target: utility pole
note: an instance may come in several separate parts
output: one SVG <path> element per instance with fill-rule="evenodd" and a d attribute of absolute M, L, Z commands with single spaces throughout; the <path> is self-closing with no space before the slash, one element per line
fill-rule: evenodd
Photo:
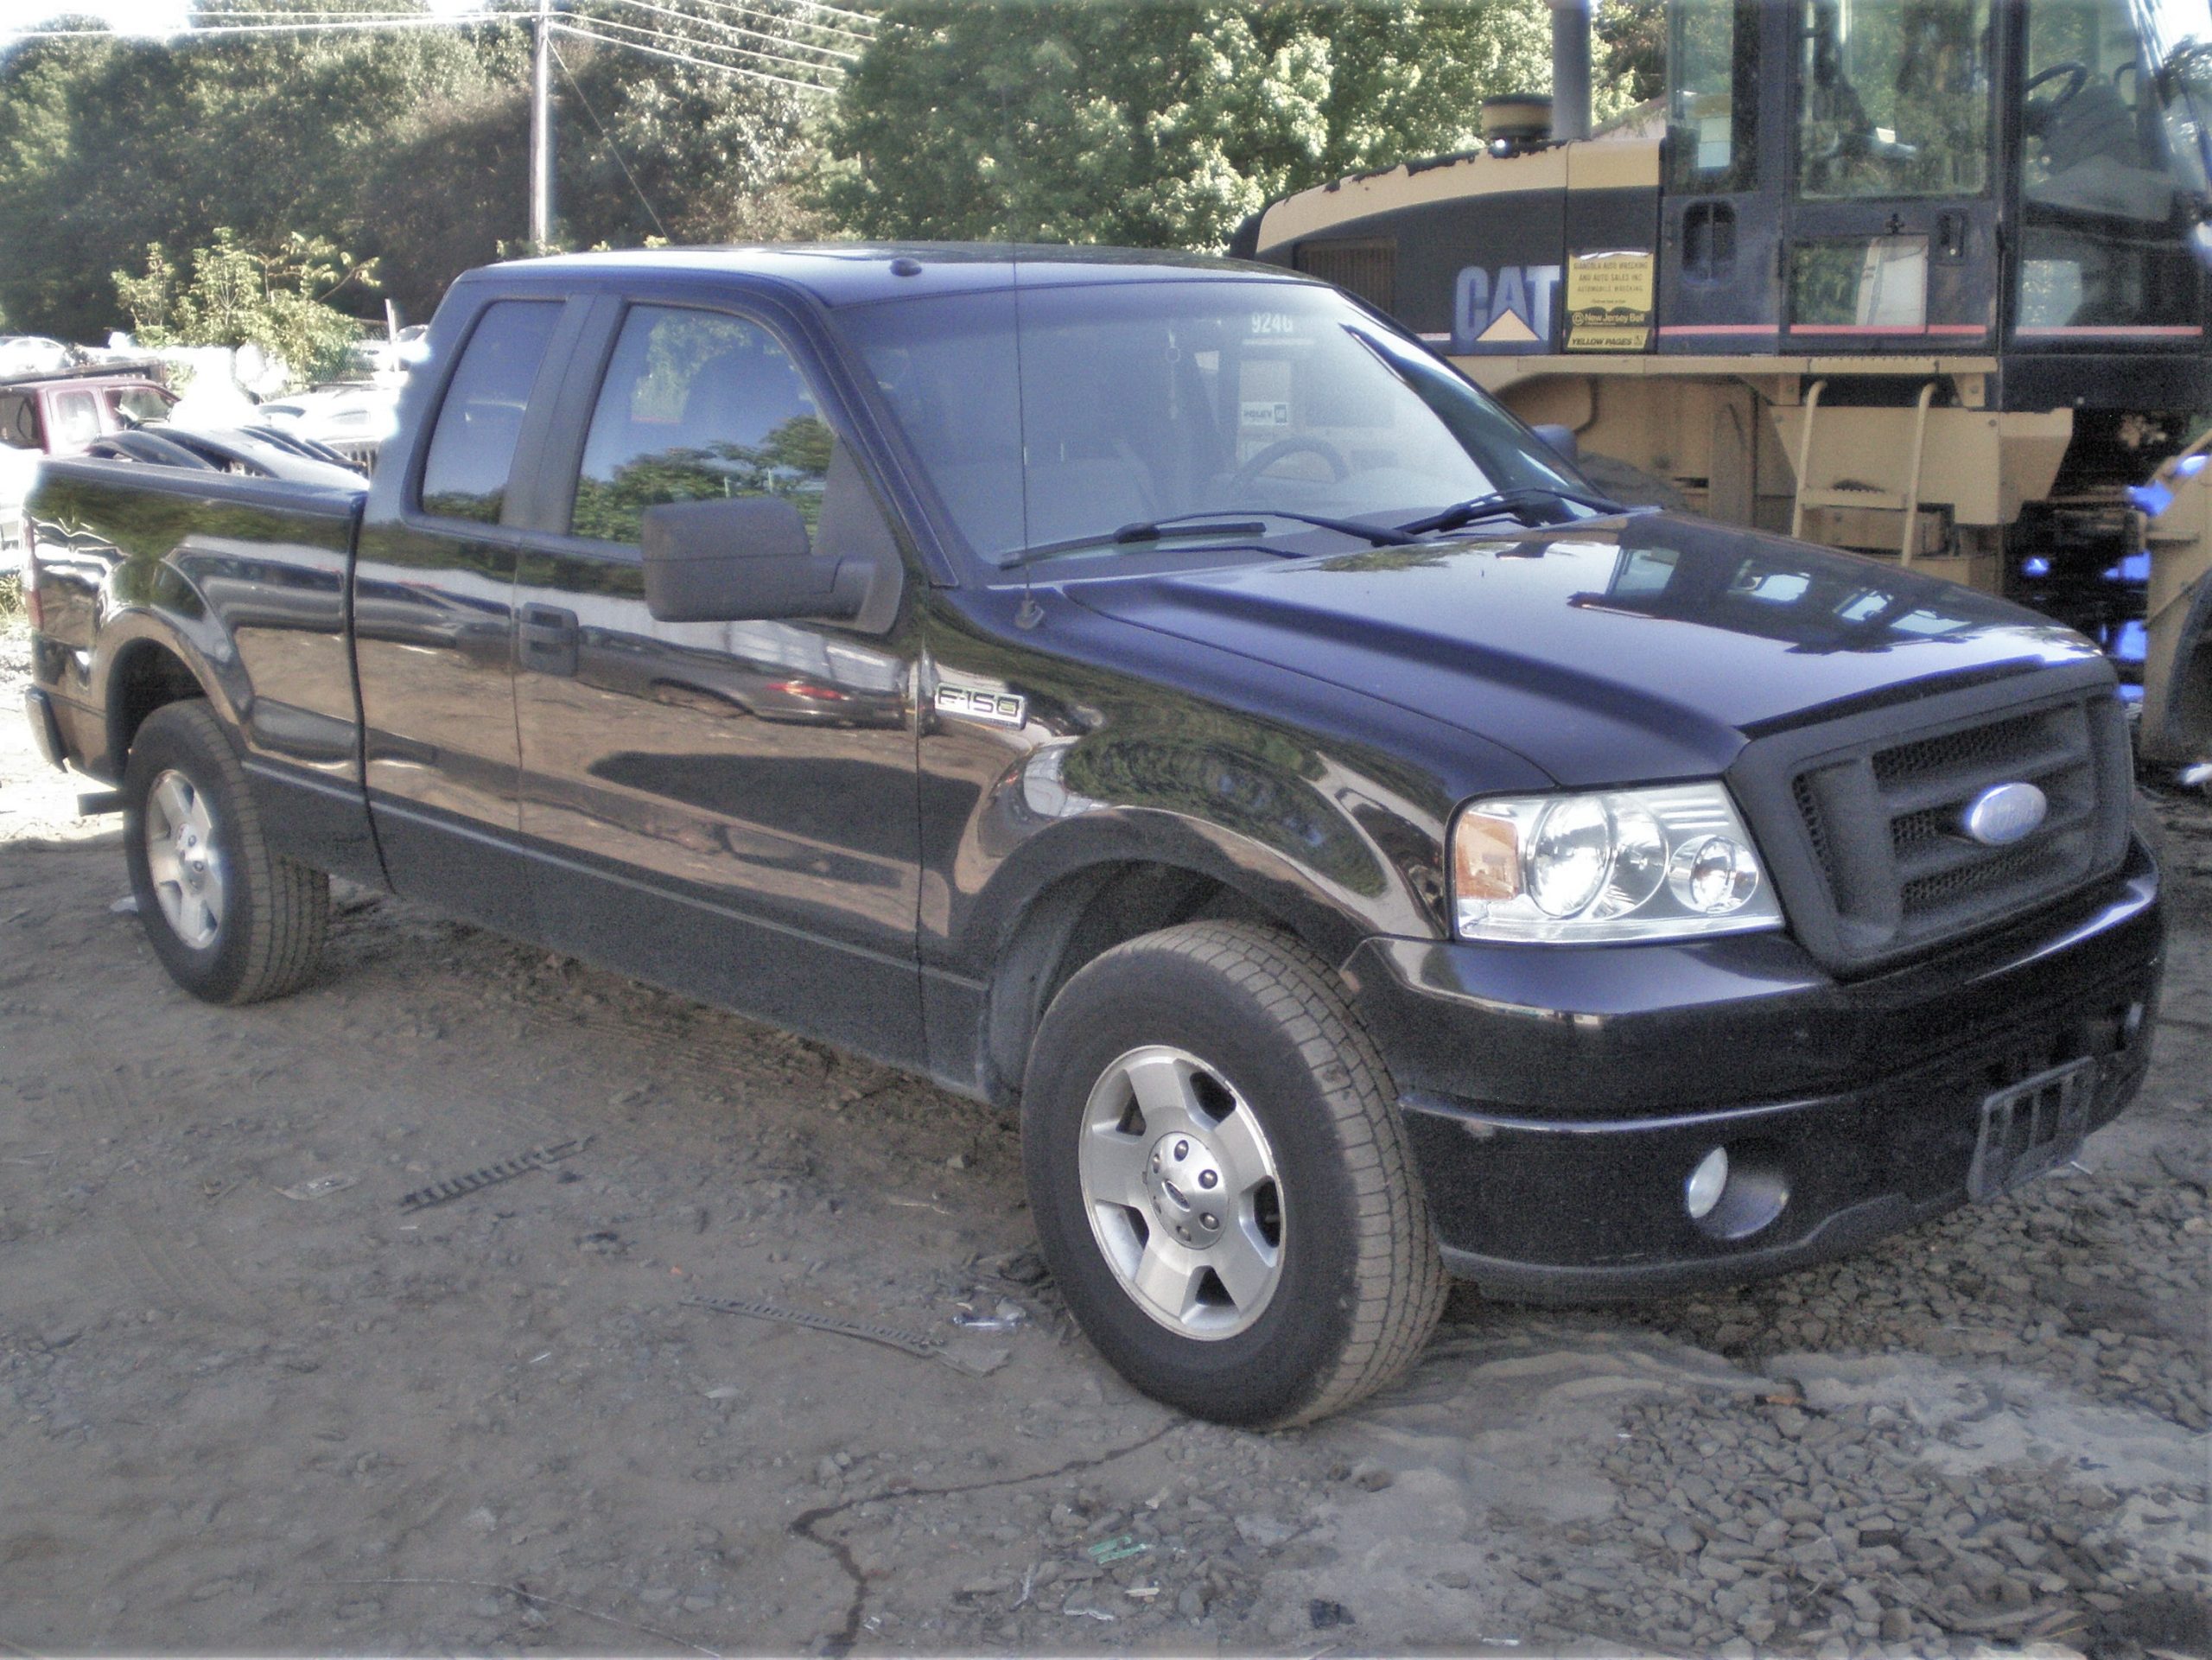
<path fill-rule="evenodd" d="M 554 135 L 550 100 L 552 41 L 551 31 L 552 0 L 537 0 L 535 22 L 531 128 L 530 238 L 535 250 L 542 251 L 550 244 L 554 213 Z"/>

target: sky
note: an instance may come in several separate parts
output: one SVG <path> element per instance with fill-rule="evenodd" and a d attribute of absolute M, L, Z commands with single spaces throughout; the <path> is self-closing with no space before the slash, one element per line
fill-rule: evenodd
<path fill-rule="evenodd" d="M 16 33 L 36 28 L 42 21 L 60 16 L 92 16 L 105 21 L 111 29 L 123 33 L 165 34 L 181 28 L 189 9 L 188 0 L 0 0 L 0 42 Z M 428 9 L 434 13 L 445 14 L 474 9 L 474 0 L 428 0 Z M 374 10 L 388 9 L 373 0 L 358 0 L 346 10 Z"/>

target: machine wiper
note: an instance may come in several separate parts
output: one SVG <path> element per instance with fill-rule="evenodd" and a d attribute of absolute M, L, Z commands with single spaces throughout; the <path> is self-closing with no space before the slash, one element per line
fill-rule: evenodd
<path fill-rule="evenodd" d="M 1434 513 L 1395 527 L 1408 538 L 1457 529 L 1484 518 L 1510 515 L 1529 525 L 1567 522 L 1567 516 L 1556 512 L 1538 516 L 1545 508 L 1558 509 L 1568 503 L 1589 507 L 1604 516 L 1630 512 L 1625 505 L 1595 494 L 1547 487 L 1523 487 L 1467 499 Z"/>

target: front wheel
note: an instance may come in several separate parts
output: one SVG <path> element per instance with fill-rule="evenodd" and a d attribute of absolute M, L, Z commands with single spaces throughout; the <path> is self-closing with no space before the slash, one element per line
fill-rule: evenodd
<path fill-rule="evenodd" d="M 1147 935 L 1103 955 L 1069 980 L 1041 1022 L 1024 1083 L 1023 1144 L 1028 1188 L 1043 1251 L 1079 1323 L 1106 1359 L 1146 1393 L 1203 1417 L 1251 1427 L 1279 1427 L 1318 1419 L 1383 1386 L 1414 1360 L 1440 1315 L 1447 1286 L 1385 1067 L 1324 963 L 1290 936 L 1242 924 L 1198 922 Z"/>
<path fill-rule="evenodd" d="M 204 703 L 196 699 L 164 705 L 148 717 L 133 741 L 124 773 L 125 847 L 139 917 L 151 944 L 173 979 L 207 1002 L 237 1005 L 282 995 L 296 989 L 315 970 L 325 945 L 328 919 L 328 877 L 270 849 L 242 768 L 219 722 Z"/>

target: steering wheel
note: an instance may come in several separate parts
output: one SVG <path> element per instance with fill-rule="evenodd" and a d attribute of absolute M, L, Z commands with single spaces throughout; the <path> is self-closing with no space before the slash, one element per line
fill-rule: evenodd
<path fill-rule="evenodd" d="M 1236 469 L 1231 480 L 1232 486 L 1240 490 L 1250 487 L 1276 462 L 1294 454 L 1308 453 L 1318 455 L 1331 470 L 1332 482 L 1341 482 L 1349 476 L 1351 470 L 1344 455 L 1332 444 L 1313 436 L 1289 436 L 1267 445 Z"/>
<path fill-rule="evenodd" d="M 2054 113 L 2066 105 L 2082 90 L 2092 73 L 2088 67 L 2078 61 L 2070 60 L 2053 64 L 2031 76 L 2024 86 L 2024 94 L 2031 95 L 2040 86 L 2061 76 L 2067 77 L 2067 86 L 2042 105 L 2046 112 Z"/>

